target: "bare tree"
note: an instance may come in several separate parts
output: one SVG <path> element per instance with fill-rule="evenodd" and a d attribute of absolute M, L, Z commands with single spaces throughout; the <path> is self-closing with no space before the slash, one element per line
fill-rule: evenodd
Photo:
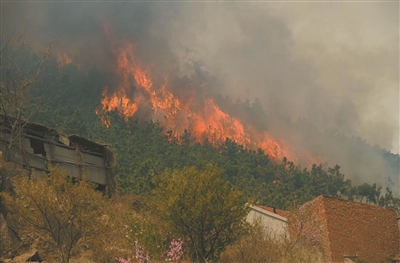
<path fill-rule="evenodd" d="M 49 240 L 51 246 L 58 250 L 60 258 L 59 262 L 68 263 L 73 252 L 79 250 L 80 245 L 91 242 L 98 237 L 100 231 L 104 231 L 101 227 L 104 210 L 108 204 L 106 198 L 102 196 L 101 192 L 95 191 L 94 185 L 84 180 L 76 182 L 68 178 L 65 170 L 59 170 L 56 168 L 52 168 L 48 176 L 39 175 L 37 180 L 30 179 L 26 176 L 22 175 L 16 177 L 14 191 L 14 195 L 4 192 L 0 194 L 9 211 L 11 217 L 14 218 L 19 230 L 28 233 L 36 232 L 45 240 Z"/>
<path fill-rule="evenodd" d="M 49 59 L 51 56 L 50 52 L 55 43 L 55 39 L 51 41 L 43 53 L 39 55 L 31 51 L 25 44 L 24 40 L 25 32 L 19 35 L 11 35 L 5 39 L 1 39 L 0 62 L 0 69 L 1 73 L 0 84 L 0 127 L 3 134 L 3 147 L 5 161 L 9 161 L 11 149 L 16 146 L 20 149 L 21 140 L 23 129 L 26 124 L 40 109 L 48 99 L 43 95 L 48 87 L 40 87 L 40 95 L 35 93 L 40 85 L 42 77 L 49 66 Z"/>

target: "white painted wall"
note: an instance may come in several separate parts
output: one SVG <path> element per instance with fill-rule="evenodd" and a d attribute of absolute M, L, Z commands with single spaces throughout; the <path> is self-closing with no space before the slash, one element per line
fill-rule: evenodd
<path fill-rule="evenodd" d="M 260 222 L 260 223 L 265 229 L 265 231 L 272 235 L 276 237 L 289 236 L 288 234 L 287 227 L 287 219 L 274 213 L 270 212 L 258 207 L 249 205 L 251 209 L 247 216 L 246 221 L 252 224 L 256 222 Z"/>

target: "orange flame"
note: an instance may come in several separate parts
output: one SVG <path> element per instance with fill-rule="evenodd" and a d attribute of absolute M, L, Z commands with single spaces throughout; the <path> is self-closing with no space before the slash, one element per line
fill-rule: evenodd
<path fill-rule="evenodd" d="M 166 75 L 159 85 L 151 78 L 151 69 L 140 64 L 135 55 L 136 46 L 132 43 L 120 41 L 119 46 L 112 40 L 111 49 L 115 57 L 115 74 L 119 82 L 118 86 L 113 88 L 114 92 L 109 93 L 109 88 L 105 87 L 103 92 L 102 109 L 95 112 L 99 115 L 116 109 L 126 120 L 136 115 L 143 108 L 150 109 L 152 119 L 161 123 L 167 131 L 172 131 L 172 135 L 179 140 L 180 136 L 187 130 L 193 135 L 196 141 L 202 142 L 205 137 L 214 145 L 221 145 L 228 138 L 250 149 L 260 148 L 273 159 L 280 160 L 284 157 L 297 163 L 298 159 L 283 140 L 278 141 L 265 131 L 258 131 L 250 125 L 246 125 L 238 119 L 231 116 L 219 108 L 214 99 L 203 95 L 203 99 L 198 99 L 194 103 L 196 94 L 195 90 L 187 91 L 184 95 L 170 92 L 173 88 Z M 102 116 L 101 120 L 107 128 L 110 124 L 110 120 Z M 110 28 L 106 24 L 105 31 L 108 39 L 110 39 Z"/>
<path fill-rule="evenodd" d="M 59 68 L 62 68 L 71 64 L 72 63 L 72 59 L 65 53 L 57 53 L 57 61 Z"/>
<path fill-rule="evenodd" d="M 109 116 L 107 116 L 100 113 L 102 112 L 98 109 L 96 109 L 95 112 L 97 115 L 100 115 L 100 120 L 104 126 L 105 125 L 108 129 L 110 127 L 111 123 Z"/>

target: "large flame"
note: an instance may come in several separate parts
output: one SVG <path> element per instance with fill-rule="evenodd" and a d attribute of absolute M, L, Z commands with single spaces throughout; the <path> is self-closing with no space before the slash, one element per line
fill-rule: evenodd
<path fill-rule="evenodd" d="M 173 137 L 179 139 L 186 129 L 198 142 L 203 142 L 206 137 L 213 145 L 221 145 L 228 138 L 250 149 L 260 148 L 273 159 L 280 160 L 285 157 L 292 161 L 297 162 L 299 158 L 290 149 L 283 139 L 277 140 L 265 131 L 260 131 L 223 111 L 215 102 L 213 98 L 204 94 L 199 94 L 198 89 L 181 89 L 178 93 L 170 81 L 167 73 L 156 81 L 152 75 L 151 68 L 142 65 L 135 55 L 136 46 L 128 41 L 112 41 L 110 35 L 110 28 L 105 25 L 105 32 L 111 43 L 111 49 L 115 59 L 115 75 L 118 80 L 117 86 L 111 89 L 105 87 L 103 93 L 102 108 L 95 112 L 102 117 L 102 121 L 108 128 L 110 121 L 102 114 L 116 109 L 126 120 L 136 115 L 139 111 L 144 109 L 146 116 L 161 123 L 166 131 L 170 131 Z"/>

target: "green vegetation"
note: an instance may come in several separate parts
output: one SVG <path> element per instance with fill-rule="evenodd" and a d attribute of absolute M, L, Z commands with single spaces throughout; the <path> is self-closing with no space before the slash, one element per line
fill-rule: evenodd
<path fill-rule="evenodd" d="M 167 171 L 162 174 L 160 179 L 156 181 L 156 185 L 154 197 L 154 202 L 157 213 L 166 224 L 167 228 L 172 230 L 177 236 L 181 236 L 187 245 L 193 262 L 214 262 L 218 260 L 220 253 L 224 250 L 226 246 L 232 243 L 242 235 L 245 229 L 245 224 L 244 219 L 248 212 L 248 208 L 242 204 L 243 197 L 240 191 L 232 189 L 228 183 L 220 179 L 221 170 L 208 164 L 202 170 L 197 170 L 196 167 L 187 167 L 181 170 Z"/>
<path fill-rule="evenodd" d="M 112 125 L 107 128 L 96 114 L 107 77 L 92 68 L 82 72 L 71 64 L 61 70 L 56 67 L 49 68 L 46 74 L 41 74 L 26 86 L 17 85 L 18 94 L 12 90 L 8 95 L 21 94 L 13 99 L 20 104 L 20 98 L 24 98 L 23 109 L 17 105 L 18 118 L 39 122 L 68 134 L 78 134 L 90 140 L 111 144 L 116 154 L 116 173 L 120 195 L 108 200 L 94 191 L 86 181 L 69 181 L 64 172 L 52 170 L 49 176 L 41 175 L 36 181 L 24 176 L 9 178 L 17 172 L 1 171 L 2 189 L 9 191 L 1 196 L 21 232 L 33 230 L 40 235 L 39 241 L 58 251 L 60 262 L 68 262 L 74 251 L 82 253 L 83 247 L 91 249 L 94 259 L 101 262 L 115 262 L 115 257 L 131 257 L 140 251 L 151 255 L 153 260 L 161 260 L 173 240 L 183 238 L 187 255 L 193 262 L 214 261 L 221 257 L 222 262 L 272 261 L 277 262 L 309 262 L 309 247 L 295 246 L 289 242 L 277 243 L 254 228 L 244 232 L 243 220 L 246 210 L 244 204 L 249 201 L 282 209 L 289 209 L 306 202 L 321 194 L 325 194 L 379 205 L 400 210 L 400 200 L 388 189 L 383 196 L 381 186 L 364 183 L 355 185 L 341 173 L 339 164 L 329 168 L 324 164 L 314 164 L 308 169 L 283 158 L 281 162 L 273 161 L 260 149 L 254 150 L 247 149 L 228 138 L 220 145 L 213 145 L 206 139 L 199 144 L 188 131 L 179 138 L 174 138 L 157 123 L 140 119 L 125 120 L 116 112 L 106 113 Z M 353 166 L 369 167 L 370 156 L 381 156 L 389 175 L 398 173 L 399 157 L 377 147 L 371 147 L 361 140 L 325 132 L 320 132 L 301 120 L 294 122 L 283 117 L 277 122 L 281 129 L 302 136 L 312 131 L 312 137 L 321 142 L 327 142 L 327 147 L 320 147 L 322 156 L 329 156 L 329 151 L 342 151 L 358 158 Z M 227 98 L 217 97 L 218 105 L 244 120 L 256 115 L 258 119 L 267 119 L 258 100 L 253 103 L 238 101 L 234 103 Z M 8 66 L 11 78 L 6 78 L 10 83 L 17 73 L 15 68 Z M 253 126 L 266 130 L 266 123 L 254 120 Z M 318 148 L 308 140 L 303 140 L 305 148 Z M 21 127 L 17 127 L 12 139 L 20 137 Z M 46 52 L 46 62 L 55 63 L 55 58 L 48 57 Z M 2 109 L 2 114 L 6 114 L 12 104 Z M 2 80 L 1 87 L 6 89 L 10 85 Z M 31 87 L 28 98 L 24 91 L 26 87 Z M 5 95 L 2 91 L 1 104 L 5 105 Z M 262 250 L 267 245 L 271 250 Z"/>
<path fill-rule="evenodd" d="M 86 181 L 73 182 L 67 178 L 66 172 L 59 171 L 53 168 L 48 176 L 35 174 L 38 178 L 34 180 L 23 174 L 15 178 L 14 191 L 14 195 L 7 193 L 1 193 L 1 197 L 4 199 L 9 215 L 13 216 L 19 226 L 26 231 L 32 230 L 41 234 L 43 238 L 50 240 L 51 244 L 59 251 L 60 258 L 60 262 L 65 263 L 69 262 L 71 255 L 78 247 L 81 244 L 95 238 L 100 230 L 98 228 L 101 223 L 101 216 L 105 207 L 105 201 L 100 192 L 95 191 L 93 187 Z"/>
<path fill-rule="evenodd" d="M 361 199 L 368 202 L 398 208 L 397 202 L 391 191 L 383 196 L 381 186 L 365 184 L 357 187 L 341 171 L 338 165 L 329 168 L 326 164 L 316 164 L 308 168 L 301 167 L 284 158 L 281 162 L 273 162 L 261 149 L 249 150 L 227 138 L 223 144 L 216 146 L 211 145 L 206 139 L 199 144 L 188 131 L 179 138 L 172 138 L 159 123 L 133 118 L 127 121 L 115 112 L 106 113 L 111 123 L 109 128 L 105 127 L 95 112 L 98 108 L 104 83 L 107 83 L 105 76 L 94 70 L 88 70 L 83 74 L 72 64 L 63 69 L 53 87 L 62 86 L 63 96 L 56 96 L 59 91 L 54 87 L 48 95 L 54 100 L 41 109 L 41 113 L 31 119 L 57 129 L 68 134 L 78 134 L 90 140 L 105 143 L 110 143 L 116 154 L 116 173 L 120 192 L 124 194 L 150 194 L 154 186 L 151 178 L 161 175 L 166 169 L 181 169 L 192 166 L 199 168 L 204 164 L 218 165 L 222 171 L 221 177 L 237 189 L 244 193 L 244 200 L 250 199 L 261 204 L 285 209 L 307 201 L 321 194 L 345 197 L 355 200 Z M 370 161 L 364 156 L 382 156 L 387 163 L 383 172 L 388 173 L 387 178 L 398 176 L 399 157 L 376 147 L 371 147 L 361 140 L 333 134 L 328 131 L 322 133 L 302 120 L 294 122 L 282 117 L 281 123 L 284 130 L 292 130 L 292 134 L 312 133 L 317 141 L 326 141 L 330 150 L 343 148 L 346 153 L 352 152 L 352 156 L 359 158 L 352 163 L 366 173 L 369 169 L 361 168 L 371 166 Z M 232 113 L 248 119 L 254 114 L 261 118 L 268 119 L 257 100 L 253 103 L 237 101 L 236 103 L 230 102 L 228 98 L 216 97 L 224 110 L 240 108 Z M 329 146 L 333 139 L 335 146 Z M 364 177 L 356 172 L 355 176 Z M 263 126 L 259 123 L 254 125 Z"/>
<path fill-rule="evenodd" d="M 227 247 L 225 251 L 221 254 L 220 263 L 229 263 L 233 262 L 240 263 L 256 262 L 271 263 L 290 263 L 295 262 L 302 263 L 323 262 L 323 255 L 319 246 L 308 244 L 302 240 L 290 240 L 288 237 L 284 236 L 277 238 L 270 232 L 261 226 L 260 222 L 255 222 L 255 224 L 251 226 L 246 234 L 241 237 L 238 241 Z"/>

